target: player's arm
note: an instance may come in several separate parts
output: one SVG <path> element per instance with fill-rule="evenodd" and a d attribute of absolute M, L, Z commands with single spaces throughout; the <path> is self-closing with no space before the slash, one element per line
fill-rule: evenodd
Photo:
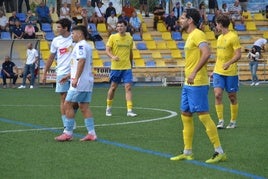
<path fill-rule="evenodd" d="M 226 70 L 231 66 L 229 65 L 233 65 L 232 64 L 237 62 L 241 57 L 241 48 L 239 48 L 235 50 L 235 55 L 230 59 L 232 60 L 230 60 L 223 65 L 223 69 Z"/>
<path fill-rule="evenodd" d="M 112 53 L 112 48 L 108 46 L 106 46 L 106 53 L 111 59 L 112 60 L 119 60 L 119 58 L 115 55 Z"/>
<path fill-rule="evenodd" d="M 208 44 L 206 42 L 202 42 L 201 44 L 200 42 L 199 48 L 201 52 L 201 56 L 199 61 L 198 63 L 192 72 L 189 76 L 187 82 L 189 84 L 194 84 L 194 80 L 196 75 L 201 68 L 206 64 L 211 54 Z"/>
<path fill-rule="evenodd" d="M 130 58 L 131 68 L 133 64 L 133 51 L 134 50 L 130 49 Z"/>
<path fill-rule="evenodd" d="M 51 53 L 47 61 L 43 72 L 43 75 L 42 80 L 44 84 L 46 81 L 46 77 L 47 73 L 50 68 L 52 64 L 54 59 L 55 59 L 55 54 Z"/>

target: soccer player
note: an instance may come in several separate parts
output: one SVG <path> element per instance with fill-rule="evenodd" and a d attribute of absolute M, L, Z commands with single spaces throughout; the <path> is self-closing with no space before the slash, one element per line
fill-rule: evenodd
<path fill-rule="evenodd" d="M 76 44 L 72 52 L 71 57 L 71 72 L 70 74 L 71 84 L 66 97 L 65 101 L 64 106 L 66 113 L 66 130 L 59 136 L 54 139 L 60 141 L 67 141 L 72 140 L 75 113 L 74 110 L 74 105 L 78 104 L 81 111 L 85 119 L 84 118 L 85 125 L 89 133 L 83 138 L 79 141 L 95 141 L 97 138 L 94 127 L 94 121 L 92 113 L 89 107 L 89 103 L 91 102 L 92 91 L 93 89 L 94 79 L 92 71 L 92 50 L 91 46 L 87 43 L 85 39 L 87 35 L 87 28 L 81 25 L 73 28 L 72 31 L 72 36 L 73 40 Z M 68 79 L 61 79 L 62 82 Z"/>
<path fill-rule="evenodd" d="M 225 128 L 231 129 L 236 127 L 236 121 L 238 113 L 238 109 L 237 92 L 239 89 L 239 82 L 238 75 L 237 62 L 241 57 L 241 46 L 237 34 L 233 32 L 228 30 L 228 27 L 230 23 L 229 16 L 222 14 L 216 18 L 216 27 L 222 34 L 218 37 L 217 44 L 217 58 L 214 69 L 213 74 L 213 83 L 215 99 L 215 105 L 217 116 L 219 120 L 217 128 L 221 129 L 224 128 L 224 117 L 223 113 L 224 109 L 222 100 L 224 88 L 228 94 L 229 99 L 231 104 L 230 105 L 231 117 L 229 125 Z"/>
<path fill-rule="evenodd" d="M 172 160 L 193 160 L 192 145 L 194 133 L 194 128 L 193 113 L 197 113 L 199 119 L 203 124 L 205 128 L 210 141 L 213 144 L 215 152 L 212 157 L 205 162 L 208 163 L 214 163 L 226 160 L 226 155 L 222 149 L 217 130 L 216 126 L 211 117 L 209 113 L 208 95 L 209 85 L 207 69 L 207 65 L 206 65 L 211 53 L 205 35 L 202 31 L 197 28 L 199 24 L 200 20 L 200 15 L 197 9 L 186 9 L 180 18 L 180 22 L 182 30 L 189 34 L 184 47 L 185 53 L 185 82 L 182 89 L 181 100 L 181 117 L 183 125 L 183 133 L 184 149 L 183 154 L 169 158 Z"/>
<path fill-rule="evenodd" d="M 63 79 L 68 79 L 69 78 L 70 68 L 70 62 L 71 58 L 70 57 L 73 46 L 73 42 L 70 31 L 72 22 L 68 19 L 67 18 L 63 18 L 56 22 L 57 24 L 57 31 L 59 35 L 53 39 L 50 48 L 50 53 L 51 53 L 48 60 L 47 60 L 42 79 L 43 83 L 47 82 L 46 81 L 46 75 L 52 64 L 54 59 L 56 58 L 57 62 L 56 71 L 57 75 L 56 80 L 56 88 L 55 92 L 60 94 L 60 105 L 61 117 L 63 124 L 64 128 L 66 126 L 65 123 L 65 116 L 64 103 L 67 92 L 70 86 L 70 82 L 67 80 L 64 83 L 60 82 Z"/>
<path fill-rule="evenodd" d="M 134 117 L 138 115 L 132 111 L 132 105 L 133 107 L 132 100 L 132 94 L 131 90 L 132 80 L 132 59 L 133 55 L 132 51 L 133 45 L 133 40 L 130 34 L 126 33 L 127 25 L 127 21 L 118 21 L 117 26 L 117 31 L 119 32 L 110 36 L 106 45 L 106 51 L 107 55 L 111 58 L 111 62 L 110 83 L 111 81 L 110 87 L 108 91 L 107 97 L 107 101 L 106 116 L 112 116 L 111 108 L 116 89 L 117 89 L 118 85 L 122 80 L 125 85 L 125 94 L 127 105 L 127 116 Z"/>

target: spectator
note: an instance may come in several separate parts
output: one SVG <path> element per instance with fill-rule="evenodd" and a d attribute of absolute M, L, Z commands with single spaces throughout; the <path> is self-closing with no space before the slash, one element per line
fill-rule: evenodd
<path fill-rule="evenodd" d="M 240 20 L 242 24 L 244 23 L 244 19 L 242 15 L 241 6 L 239 5 L 239 1 L 237 0 L 235 0 L 233 5 L 229 8 L 230 18 L 234 28 L 235 26 L 235 21 Z"/>
<path fill-rule="evenodd" d="M 29 72 L 31 75 L 30 88 L 31 90 L 34 86 L 34 82 L 35 78 L 34 79 L 35 64 L 37 63 L 38 59 L 38 54 L 37 50 L 33 48 L 33 44 L 32 43 L 28 43 L 27 46 L 27 55 L 26 63 L 24 69 L 23 77 L 23 81 L 22 85 L 17 88 L 22 89 L 26 88 L 26 79 Z"/>
<path fill-rule="evenodd" d="M 122 12 L 125 12 L 125 15 L 129 18 L 130 18 L 135 10 L 133 6 L 131 6 L 129 0 L 127 0 L 125 4 L 122 9 Z"/>
<path fill-rule="evenodd" d="M 222 4 L 221 13 L 228 15 L 230 14 L 228 8 L 227 9 L 227 4 L 225 3 Z"/>
<path fill-rule="evenodd" d="M 220 10 L 216 10 L 215 12 L 215 16 L 214 14 L 213 18 L 211 22 L 209 22 L 209 26 L 210 28 L 214 33 L 216 38 L 218 38 L 218 37 L 221 33 L 218 29 L 217 31 L 216 25 L 216 21 L 217 17 L 221 14 L 223 14 Z"/>
<path fill-rule="evenodd" d="M 26 27 L 25 25 L 24 34 L 24 39 L 35 39 L 36 35 L 35 37 L 35 30 L 34 26 L 30 23 L 27 23 Z"/>
<path fill-rule="evenodd" d="M 112 11 L 111 14 L 112 15 L 108 17 L 107 22 L 108 36 L 112 35 L 111 34 L 116 32 L 117 30 L 116 31 L 116 27 L 118 20 L 119 19 L 115 16 L 115 12 Z"/>
<path fill-rule="evenodd" d="M 18 69 L 14 62 L 11 61 L 9 56 L 5 56 L 5 60 L 2 65 L 2 70 L 1 70 L 3 81 L 3 88 L 6 88 L 7 86 L 6 80 L 7 78 L 11 78 L 13 80 L 12 83 L 12 87 L 15 88 L 16 81 L 18 77 Z"/>
<path fill-rule="evenodd" d="M 24 31 L 22 27 L 21 28 L 21 24 L 19 20 L 16 20 L 15 23 L 15 27 L 13 28 L 12 35 L 13 39 L 23 39 L 24 33 Z"/>
<path fill-rule="evenodd" d="M 106 10 L 104 6 L 103 7 L 103 2 L 99 0 L 97 3 L 97 7 L 96 5 L 95 10 L 97 17 L 96 15 L 97 19 L 97 23 L 104 23 L 106 21 L 105 18 L 105 12 Z"/>
<path fill-rule="evenodd" d="M 3 11 L 4 13 L 4 0 L 0 0 L 0 11 Z"/>
<path fill-rule="evenodd" d="M 8 18 L 5 16 L 3 11 L 0 11 L 0 32 L 4 31 L 8 31 Z"/>
<path fill-rule="evenodd" d="M 97 6 L 97 2 L 100 0 L 91 0 L 91 6 L 95 8 Z"/>
<path fill-rule="evenodd" d="M 79 2 L 76 2 L 75 6 L 72 11 L 72 16 L 71 14 L 72 18 L 72 20 L 76 23 L 74 24 L 82 23 L 82 16 L 81 15 L 82 11 L 82 7 L 81 7 Z"/>
<path fill-rule="evenodd" d="M 140 13 L 141 15 L 143 10 L 145 14 L 145 17 L 149 17 L 148 7 L 147 3 L 148 5 L 147 0 L 139 0 L 140 8 Z"/>
<path fill-rule="evenodd" d="M 107 20 L 110 15 L 111 17 L 111 12 L 113 12 L 116 17 L 117 15 L 116 10 L 113 6 L 113 3 L 111 2 L 109 2 L 109 5 L 106 9 L 105 16 Z"/>
<path fill-rule="evenodd" d="M 35 30 L 35 32 L 38 32 L 39 30 L 38 26 L 37 28 L 37 23 L 38 19 L 37 16 L 34 15 L 30 9 L 27 13 L 27 16 L 25 21 L 26 23 L 30 23 L 34 26 Z"/>
<path fill-rule="evenodd" d="M 202 30 L 204 29 L 204 25 L 207 25 L 208 23 L 206 11 L 206 6 L 204 2 L 201 2 L 199 5 L 199 11 L 201 19 L 199 25 L 199 29 L 203 29 Z"/>
<path fill-rule="evenodd" d="M 248 0 L 239 0 L 239 3 L 241 7 L 242 12 L 247 12 Z"/>
<path fill-rule="evenodd" d="M 191 2 L 187 2 L 186 5 L 185 9 L 189 9 L 194 7 L 193 6 Z"/>
<path fill-rule="evenodd" d="M 91 1 L 92 0 L 88 0 L 87 2 L 87 6 L 84 8 L 82 9 L 86 10 L 87 14 L 88 23 L 89 22 L 91 22 L 97 24 L 98 21 L 95 9 L 91 4 L 92 4 Z"/>
<path fill-rule="evenodd" d="M 170 11 L 172 12 L 166 17 L 165 21 L 166 27 L 169 32 L 174 31 L 178 31 L 179 29 L 179 27 L 176 16 L 174 15 L 174 11 Z"/>
<path fill-rule="evenodd" d="M 27 10 L 27 13 L 30 9 L 30 7 L 29 0 L 18 0 L 18 12 L 21 13 L 22 13 L 22 7 L 23 1 L 25 1 Z"/>
<path fill-rule="evenodd" d="M 70 10 L 68 6 L 67 7 L 67 2 L 66 2 L 64 3 L 63 3 L 62 7 L 60 9 L 60 19 L 66 18 L 72 21 L 71 17 L 70 16 Z"/>
<path fill-rule="evenodd" d="M 51 14 L 55 13 L 55 0 L 46 0 L 46 5 L 47 5 L 49 9 Z"/>
<path fill-rule="evenodd" d="M 35 63 L 34 77 L 35 79 L 37 77 L 39 69 L 38 66 L 38 62 Z M 30 83 L 31 79 L 31 74 L 28 70 L 27 77 L 27 79 Z M 22 74 L 18 77 L 23 78 L 23 74 L 25 72 L 22 72 Z"/>
<path fill-rule="evenodd" d="M 208 0 L 209 13 L 212 14 L 214 14 L 218 8 L 218 5 L 217 0 Z"/>
<path fill-rule="evenodd" d="M 268 41 L 264 38 L 260 38 L 254 42 L 253 46 L 256 50 L 256 51 L 260 53 L 260 57 L 261 55 L 261 51 L 263 50 L 265 53 L 265 46 L 267 42 Z"/>
<path fill-rule="evenodd" d="M 250 61 L 249 63 L 252 79 L 252 84 L 251 82 L 250 86 L 258 86 L 259 84 L 257 73 L 258 67 L 258 62 L 260 57 L 260 53 L 257 51 L 255 47 L 252 47 L 251 53 L 250 51 L 247 55 L 247 57 Z"/>
<path fill-rule="evenodd" d="M 61 4 L 64 5 L 66 3 L 68 8 L 70 9 L 71 7 L 71 0 L 61 0 Z"/>
<path fill-rule="evenodd" d="M 177 21 L 179 18 L 182 14 L 184 10 L 183 6 L 181 6 L 180 2 L 177 2 L 175 7 L 173 7 L 172 12 L 173 10 L 175 17 L 176 15 Z"/>
<path fill-rule="evenodd" d="M 9 30 L 12 34 L 14 28 L 15 28 L 16 25 L 15 24 L 16 21 L 19 21 L 19 18 L 15 15 L 17 14 L 16 11 L 13 11 L 11 16 L 9 18 Z"/>
<path fill-rule="evenodd" d="M 142 35 L 142 25 L 141 20 L 137 17 L 137 13 L 135 12 L 133 12 L 132 16 L 129 21 L 129 24 L 132 36 L 135 32 L 140 32 L 141 37 Z"/>
<path fill-rule="evenodd" d="M 42 1 L 36 9 L 36 14 L 38 18 L 38 22 L 39 22 L 41 28 L 41 24 L 44 23 L 50 23 L 51 25 L 52 21 L 50 14 L 50 11 L 48 7 L 47 7 L 43 1 Z"/>
<path fill-rule="evenodd" d="M 161 3 L 157 3 L 153 10 L 154 16 L 154 24 L 153 26 L 156 31 L 157 29 L 157 24 L 159 20 L 160 20 L 164 21 L 165 17 L 164 16 L 165 12 L 164 8 L 163 8 Z"/>
<path fill-rule="evenodd" d="M 15 10 L 14 3 L 12 0 L 4 0 L 6 12 L 13 12 Z"/>
<path fill-rule="evenodd" d="M 118 21 L 122 21 L 122 20 L 127 22 L 127 28 L 126 32 L 130 32 L 129 21 L 129 17 L 125 15 L 127 14 L 123 11 L 122 12 L 118 17 Z"/>

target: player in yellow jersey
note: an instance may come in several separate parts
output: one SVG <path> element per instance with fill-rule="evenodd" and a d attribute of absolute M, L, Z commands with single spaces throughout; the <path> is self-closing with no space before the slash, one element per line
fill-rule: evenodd
<path fill-rule="evenodd" d="M 132 59 L 133 55 L 132 51 L 133 45 L 133 41 L 132 36 L 128 33 L 126 33 L 127 25 L 127 21 L 118 21 L 116 29 L 119 32 L 110 36 L 106 45 L 106 51 L 107 55 L 111 58 L 110 87 L 108 91 L 107 97 L 107 101 L 106 116 L 112 116 L 111 108 L 116 89 L 121 82 L 123 82 L 125 86 L 125 96 L 127 104 L 127 116 L 134 117 L 138 115 L 132 111 L 132 94 L 131 90 L 133 74 L 132 76 Z"/>
<path fill-rule="evenodd" d="M 236 128 L 236 121 L 238 113 L 238 109 L 237 92 L 239 89 L 239 83 L 237 66 L 237 62 L 241 57 L 241 48 L 239 40 L 237 34 L 233 32 L 228 30 L 228 27 L 230 23 L 229 17 L 222 14 L 217 17 L 216 22 L 216 27 L 222 34 L 218 37 L 217 44 L 217 58 L 213 74 L 213 83 L 215 99 L 215 106 L 217 115 L 219 120 L 217 128 L 221 129 L 224 128 L 224 120 L 223 113 L 224 109 L 222 100 L 223 96 L 223 91 L 226 90 L 231 104 L 230 105 L 231 117 L 229 125 L 225 128 Z"/>
<path fill-rule="evenodd" d="M 182 89 L 181 100 L 181 117 L 183 125 L 183 133 L 184 149 L 183 154 L 169 158 L 172 160 L 193 160 L 192 145 L 194 133 L 194 128 L 193 113 L 197 113 L 199 119 L 203 124 L 205 128 L 210 141 L 213 145 L 215 151 L 211 159 L 206 160 L 206 163 L 214 163 L 226 160 L 226 155 L 223 150 L 221 146 L 216 126 L 211 117 L 208 111 L 209 111 L 208 97 L 209 85 L 207 67 L 207 62 L 210 56 L 210 51 L 205 34 L 201 30 L 197 29 L 201 17 L 197 9 L 187 9 L 180 18 L 180 23 L 182 30 L 189 34 L 184 47 L 185 53 L 185 82 Z"/>

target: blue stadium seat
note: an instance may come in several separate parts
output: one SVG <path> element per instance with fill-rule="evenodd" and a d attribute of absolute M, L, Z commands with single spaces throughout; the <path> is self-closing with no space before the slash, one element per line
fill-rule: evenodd
<path fill-rule="evenodd" d="M 19 18 L 20 22 L 25 22 L 25 21 L 27 17 L 25 13 L 16 13 L 16 16 Z"/>
<path fill-rule="evenodd" d="M 246 31 L 246 28 L 244 24 L 236 24 L 235 26 L 235 30 L 240 31 Z"/>
<path fill-rule="evenodd" d="M 11 40 L 12 39 L 11 36 L 10 32 L 1 32 L 1 39 L 4 40 Z"/>
<path fill-rule="evenodd" d="M 172 39 L 176 41 L 182 40 L 182 36 L 180 32 L 172 32 Z"/>
<path fill-rule="evenodd" d="M 105 50 L 106 48 L 106 46 L 104 42 L 102 41 L 95 41 L 95 48 L 98 50 Z"/>
<path fill-rule="evenodd" d="M 42 23 L 41 26 L 41 30 L 45 32 L 52 32 L 52 28 L 51 24 L 47 23 Z"/>
<path fill-rule="evenodd" d="M 156 65 L 155 61 L 149 60 L 150 61 L 146 61 L 146 67 L 156 67 Z"/>
<path fill-rule="evenodd" d="M 133 33 L 133 40 L 136 41 L 142 41 L 142 39 L 139 33 L 135 33 L 134 35 Z"/>
<path fill-rule="evenodd" d="M 141 42 L 136 44 L 136 48 L 139 50 L 147 50 L 147 47 L 145 43 Z"/>
<path fill-rule="evenodd" d="M 105 61 L 103 65 L 105 67 L 110 67 L 111 66 L 111 62 L 109 61 Z"/>
<path fill-rule="evenodd" d="M 88 24 L 88 28 L 92 29 L 91 30 L 91 34 L 92 36 L 97 35 L 99 35 L 99 33 L 98 33 L 96 25 L 94 23 L 90 23 Z"/>
<path fill-rule="evenodd" d="M 182 50 L 183 50 L 185 45 L 185 42 L 181 41 L 182 42 L 178 42 L 177 47 Z"/>
<path fill-rule="evenodd" d="M 45 39 L 48 41 L 52 41 L 55 36 L 54 32 L 46 32 L 45 35 Z"/>

